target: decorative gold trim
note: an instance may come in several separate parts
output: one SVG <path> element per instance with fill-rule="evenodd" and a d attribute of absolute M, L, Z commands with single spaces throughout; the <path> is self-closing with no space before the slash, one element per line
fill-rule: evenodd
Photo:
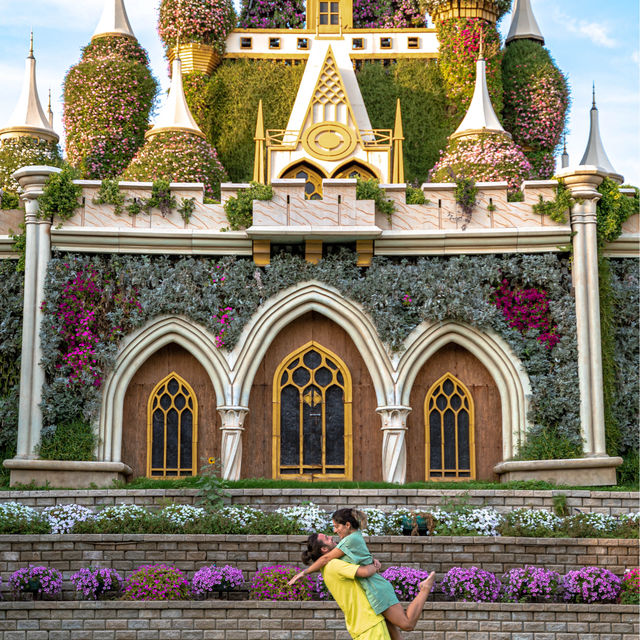
<path fill-rule="evenodd" d="M 435 33 L 438 31 L 434 28 L 380 28 L 354 28 L 343 25 L 343 33 L 406 33 Z M 305 28 L 299 29 L 279 28 L 267 29 L 253 28 L 251 29 L 234 29 L 231 33 L 236 35 L 245 34 L 283 33 L 284 34 L 315 34 L 315 28 Z"/>
<path fill-rule="evenodd" d="M 196 72 L 200 72 L 210 76 L 216 67 L 221 63 L 222 57 L 212 46 L 199 43 L 187 43 L 179 45 L 179 55 L 182 65 L 182 71 L 183 75 Z M 176 56 L 176 46 L 168 51 L 169 62 L 172 63 Z"/>
<path fill-rule="evenodd" d="M 287 61 L 288 60 L 307 60 L 310 54 L 306 53 L 261 53 L 257 52 L 229 52 L 225 53 L 225 58 L 234 59 L 246 58 L 253 59 L 267 59 Z"/>
<path fill-rule="evenodd" d="M 476 478 L 475 450 L 475 418 L 473 398 L 467 387 L 451 373 L 447 372 L 431 386 L 425 398 L 424 405 L 425 451 L 425 475 L 426 481 L 468 481 Z M 445 461 L 444 448 L 445 444 L 443 420 L 441 416 L 441 454 L 442 468 L 437 470 L 442 472 L 442 477 L 431 477 L 430 458 L 430 436 L 429 403 L 437 391 L 445 392 L 440 390 L 448 379 L 454 386 L 453 396 L 458 386 L 463 392 L 461 406 L 455 410 L 451 405 L 451 397 L 444 394 L 447 398 L 447 404 L 444 409 L 434 408 L 442 415 L 447 410 L 451 410 L 455 415 L 455 455 L 456 467 L 450 469 L 444 467 Z M 458 415 L 463 408 L 467 410 L 469 417 L 469 453 L 470 469 L 459 469 L 458 433 L 457 429 Z M 469 472 L 469 476 L 459 477 L 460 472 Z M 455 473 L 455 476 L 445 476 L 445 473 Z M 466 397 L 469 406 L 463 406 Z"/>
<path fill-rule="evenodd" d="M 256 266 L 268 266 L 270 263 L 270 240 L 253 240 L 253 261 Z"/>
<path fill-rule="evenodd" d="M 341 165 L 335 169 L 330 178 L 340 179 L 349 178 L 348 172 L 349 173 L 355 170 L 359 171 L 362 179 L 367 179 L 374 178 L 380 180 L 380 175 L 376 168 L 372 165 L 358 158 L 358 159 L 351 158 L 351 159 Z"/>
<path fill-rule="evenodd" d="M 391 37 L 385 36 L 381 36 L 379 40 L 379 45 L 381 49 L 389 49 L 389 50 L 393 49 L 393 40 Z M 388 40 L 388 44 L 383 44 L 384 40 Z"/>
<path fill-rule="evenodd" d="M 435 23 L 451 19 L 466 18 L 478 18 L 486 20 L 494 25 L 497 20 L 497 9 L 495 0 L 449 0 L 448 6 L 444 4 L 441 5 L 432 12 L 431 16 Z"/>
<path fill-rule="evenodd" d="M 328 122 L 326 121 L 317 123 L 307 128 L 304 132 L 302 138 L 302 145 L 306 152 L 312 156 L 321 160 L 338 161 L 343 159 L 351 155 L 355 149 L 358 142 L 357 137 L 351 129 L 339 122 Z"/>
<path fill-rule="evenodd" d="M 362 267 L 367 267 L 371 266 L 374 250 L 374 240 L 356 240 L 357 266 Z"/>
<path fill-rule="evenodd" d="M 188 409 L 192 411 L 192 455 L 191 468 L 183 471 L 190 471 L 190 475 L 197 475 L 198 415 L 198 406 L 197 397 L 192 387 L 180 376 L 174 370 L 155 386 L 150 395 L 147 404 L 147 458 L 146 473 L 149 478 L 181 477 L 183 469 L 180 464 L 181 422 L 181 414 Z M 162 468 L 152 468 L 153 427 L 153 412 L 159 408 L 165 413 L 164 442 L 164 464 Z M 167 463 L 166 456 L 167 452 L 166 433 L 166 415 L 173 408 L 178 414 L 178 464 L 176 468 L 167 469 Z M 158 406 L 154 407 L 154 401 L 160 396 L 159 391 L 167 386 L 162 395 L 166 394 L 171 397 L 171 406 L 165 410 Z M 175 398 L 179 395 L 186 396 L 187 402 L 180 410 L 175 404 Z M 168 389 L 168 384 L 174 378 L 177 382 L 179 387 L 177 392 L 171 395 Z M 164 475 L 152 475 L 153 470 L 162 470 Z M 176 475 L 167 476 L 167 470 L 176 470 Z M 189 396 L 192 400 L 193 407 L 188 406 Z M 187 391 L 187 395 L 182 391 L 183 387 Z"/>
<path fill-rule="evenodd" d="M 305 200 L 315 200 L 323 198 L 323 191 L 322 180 L 326 177 L 326 173 L 308 160 L 298 160 L 290 165 L 282 172 L 280 177 L 284 179 L 291 178 L 297 178 L 300 172 L 304 172 L 307 174 L 304 192 Z M 306 187 L 309 183 L 314 187 L 313 191 L 308 191 Z"/>
<path fill-rule="evenodd" d="M 296 47 L 298 50 L 302 50 L 307 51 L 310 49 L 310 38 L 306 38 L 298 37 L 296 41 Z M 302 46 L 302 41 L 306 41 L 306 45 Z"/>
<path fill-rule="evenodd" d="M 310 341 L 284 358 L 274 373 L 272 397 L 273 412 L 272 461 L 272 475 L 274 479 L 284 478 L 305 480 L 309 481 L 330 479 L 339 480 L 352 480 L 352 444 L 352 381 L 349 369 L 341 358 L 315 341 Z M 302 359 L 305 353 L 312 350 L 317 351 L 322 357 L 322 362 L 329 358 L 338 368 L 334 373 L 335 384 L 342 387 L 343 391 L 344 413 L 344 474 L 334 474 L 326 473 L 327 468 L 336 468 L 336 465 L 328 465 L 324 464 L 325 456 L 325 442 L 323 437 L 323 473 L 315 474 L 302 474 L 302 464 L 298 465 L 299 474 L 281 474 L 280 455 L 280 411 L 281 383 L 282 375 L 288 366 L 298 358 Z M 325 432 L 326 414 L 323 410 L 322 421 L 323 436 Z M 343 385 L 338 384 L 336 377 L 339 371 L 343 377 Z M 302 442 L 299 451 L 302 456 Z M 302 441 L 302 429 L 300 429 L 300 437 Z"/>
<path fill-rule="evenodd" d="M 412 53 L 396 52 L 390 51 L 387 53 L 350 53 L 350 57 L 353 59 L 362 60 L 383 60 L 406 59 L 438 59 L 438 53 L 432 52 Z"/>
<path fill-rule="evenodd" d="M 311 264 L 318 264 L 322 258 L 323 242 L 321 239 L 305 239 L 305 261 Z"/>

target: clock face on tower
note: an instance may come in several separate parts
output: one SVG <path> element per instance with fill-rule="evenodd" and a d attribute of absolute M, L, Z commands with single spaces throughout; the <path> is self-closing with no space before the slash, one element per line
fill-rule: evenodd
<path fill-rule="evenodd" d="M 302 142 L 304 149 L 312 156 L 319 159 L 337 161 L 348 157 L 354 150 L 357 143 L 357 139 L 353 131 L 341 123 L 337 122 L 322 122 L 311 126 L 304 132 Z"/>

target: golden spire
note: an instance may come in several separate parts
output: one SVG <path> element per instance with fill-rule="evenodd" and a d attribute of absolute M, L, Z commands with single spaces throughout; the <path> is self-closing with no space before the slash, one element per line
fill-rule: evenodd
<path fill-rule="evenodd" d="M 253 175 L 253 181 L 261 184 L 265 184 L 265 164 L 264 160 L 265 140 L 266 140 L 264 127 L 263 114 L 263 109 L 262 100 L 259 101 L 256 126 L 254 139 L 255 143 L 254 168 Z"/>
<path fill-rule="evenodd" d="M 34 58 L 34 37 L 33 30 L 31 30 L 30 35 L 30 49 L 29 53 L 28 58 Z"/>
<path fill-rule="evenodd" d="M 400 99 L 397 99 L 395 122 L 393 136 L 394 149 L 392 182 L 395 184 L 402 184 L 405 182 L 404 171 L 403 143 L 404 138 L 403 133 Z"/>

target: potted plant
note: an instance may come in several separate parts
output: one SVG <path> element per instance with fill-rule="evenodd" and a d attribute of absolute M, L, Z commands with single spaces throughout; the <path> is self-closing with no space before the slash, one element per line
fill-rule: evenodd
<path fill-rule="evenodd" d="M 214 594 L 219 594 L 226 593 L 228 598 L 228 592 L 243 586 L 245 581 L 241 570 L 230 565 L 226 565 L 219 567 L 215 565 L 203 567 L 196 572 L 192 580 L 192 590 L 195 595 L 201 597 L 210 597 Z"/>
<path fill-rule="evenodd" d="M 26 568 L 19 569 L 11 574 L 9 580 L 9 584 L 14 594 L 24 593 L 31 594 L 34 600 L 41 599 L 43 595 L 56 595 L 60 593 L 62 589 L 62 576 L 60 572 L 55 569 L 42 566 L 30 565 Z"/>
<path fill-rule="evenodd" d="M 91 567 L 81 569 L 70 578 L 76 589 L 85 599 L 90 599 L 97 600 L 102 595 L 108 592 L 116 592 L 120 590 L 123 580 L 119 573 L 111 568 L 103 567 Z"/>

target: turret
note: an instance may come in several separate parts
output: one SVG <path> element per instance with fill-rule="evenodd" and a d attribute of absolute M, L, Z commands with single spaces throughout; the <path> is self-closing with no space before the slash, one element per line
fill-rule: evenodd
<path fill-rule="evenodd" d="M 21 93 L 15 108 L 4 128 L 0 129 L 0 140 L 25 136 L 44 140 L 50 142 L 57 143 L 59 139 L 42 107 L 38 94 L 36 78 L 36 60 L 34 54 L 32 32 L 30 50 L 26 62 L 24 79 Z"/>
<path fill-rule="evenodd" d="M 507 46 L 511 41 L 519 39 L 527 39 L 539 42 L 543 45 L 545 41 L 532 9 L 530 0 L 515 0 L 511 25 L 507 37 L 506 42 Z"/>
<path fill-rule="evenodd" d="M 131 27 L 123 0 L 106 0 L 102 15 L 100 21 L 92 38 L 92 41 L 98 38 L 117 35 L 136 39 Z"/>

